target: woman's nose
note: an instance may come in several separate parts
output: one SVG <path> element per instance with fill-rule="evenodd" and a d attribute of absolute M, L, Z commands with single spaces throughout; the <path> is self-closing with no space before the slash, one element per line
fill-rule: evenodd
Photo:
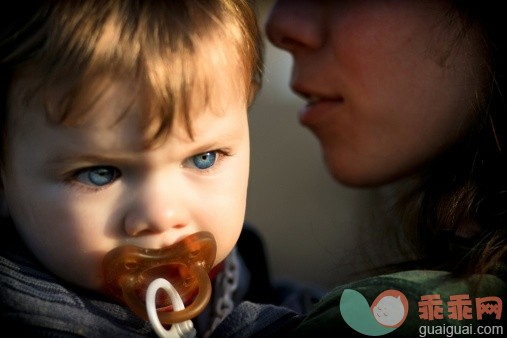
<path fill-rule="evenodd" d="M 323 10 L 320 5 L 313 0 L 277 0 L 269 13 L 265 26 L 267 35 L 270 41 L 276 46 L 291 52 L 295 52 L 299 49 L 316 49 L 321 47 L 325 38 Z"/>
<path fill-rule="evenodd" d="M 178 191 L 178 187 L 172 187 L 167 184 L 159 183 L 158 185 L 137 189 L 134 193 L 136 196 L 132 200 L 124 219 L 124 228 L 126 233 L 130 236 L 138 236 L 159 233 L 172 229 L 179 229 L 183 228 L 189 224 L 189 220 L 188 205 L 185 204 L 184 193 Z"/>

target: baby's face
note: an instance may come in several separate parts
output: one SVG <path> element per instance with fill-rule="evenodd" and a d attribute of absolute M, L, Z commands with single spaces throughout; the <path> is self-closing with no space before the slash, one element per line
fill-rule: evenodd
<path fill-rule="evenodd" d="M 48 122 L 40 98 L 33 97 L 28 105 L 12 100 L 8 125 L 7 158 L 3 174 L 3 180 L 7 202 L 17 229 L 28 246 L 38 259 L 55 274 L 79 286 L 101 291 L 103 284 L 101 266 L 104 255 L 112 249 L 127 244 L 150 248 L 166 247 L 197 231 L 210 231 L 217 241 L 217 256 L 215 264 L 221 261 L 228 255 L 238 239 L 244 219 L 249 168 L 249 137 L 246 101 L 241 89 L 226 80 L 216 82 L 214 101 L 219 103 L 192 115 L 193 141 L 189 136 L 183 122 L 175 118 L 170 134 L 159 147 L 147 150 L 142 148 L 143 134 L 139 127 L 140 105 L 129 106 L 132 94 L 127 83 L 117 82 L 105 91 L 82 126 L 72 127 Z M 128 114 L 115 125 L 116 118 L 127 108 Z M 221 79 L 233 78 L 233 74 L 221 71 Z"/>

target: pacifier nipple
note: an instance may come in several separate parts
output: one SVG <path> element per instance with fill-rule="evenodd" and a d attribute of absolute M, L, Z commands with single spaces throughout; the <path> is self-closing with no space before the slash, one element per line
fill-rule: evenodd
<path fill-rule="evenodd" d="M 181 323 L 195 317 L 204 310 L 211 297 L 211 282 L 208 274 L 212 267 L 216 256 L 216 243 L 212 234 L 208 232 L 197 232 L 168 247 L 157 249 L 147 249 L 129 245 L 118 247 L 106 254 L 103 263 L 103 270 L 108 293 L 119 301 L 124 303 L 140 317 L 152 321 L 148 316 L 146 299 L 150 285 L 160 283 L 159 279 L 165 280 L 169 283 L 162 282 L 156 289 L 163 288 L 167 293 L 150 291 L 151 302 L 156 305 L 156 314 L 161 323 L 166 324 Z M 175 296 L 182 301 L 181 305 L 174 303 Z M 184 308 L 183 303 L 188 304 Z"/>

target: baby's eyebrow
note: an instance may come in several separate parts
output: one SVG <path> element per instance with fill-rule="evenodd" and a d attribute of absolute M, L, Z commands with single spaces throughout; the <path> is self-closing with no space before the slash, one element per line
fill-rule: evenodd
<path fill-rule="evenodd" d="M 62 165 L 78 163 L 123 163 L 127 164 L 129 163 L 133 163 L 135 159 L 134 156 L 120 155 L 116 154 L 107 156 L 96 154 L 70 154 L 68 155 L 59 155 L 49 159 L 48 162 L 53 165 Z"/>

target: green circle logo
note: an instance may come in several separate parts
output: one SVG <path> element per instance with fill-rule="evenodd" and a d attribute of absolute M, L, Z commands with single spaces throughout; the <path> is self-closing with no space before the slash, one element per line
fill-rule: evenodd
<path fill-rule="evenodd" d="M 344 289 L 340 302 L 340 311 L 345 322 L 354 330 L 364 335 L 373 336 L 380 336 L 392 332 L 402 325 L 406 318 L 408 313 L 408 301 L 405 295 L 397 290 L 386 290 L 379 294 L 370 306 L 364 296 L 355 290 L 349 289 Z"/>

